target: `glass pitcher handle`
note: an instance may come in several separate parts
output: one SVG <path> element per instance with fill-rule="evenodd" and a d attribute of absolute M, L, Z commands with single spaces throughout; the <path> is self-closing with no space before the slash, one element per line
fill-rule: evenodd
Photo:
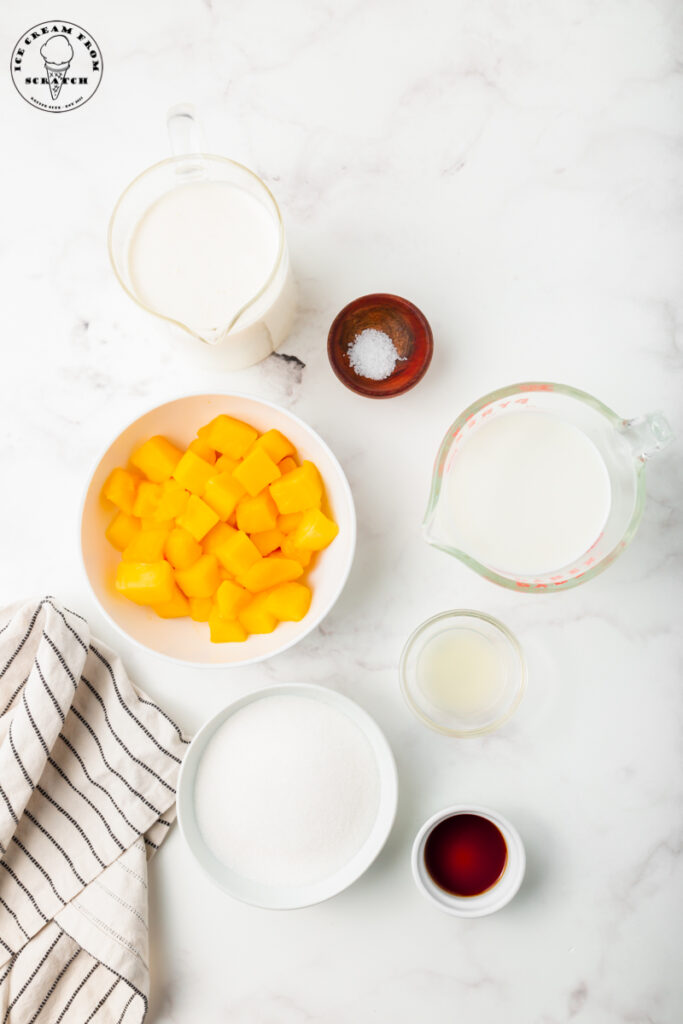
<path fill-rule="evenodd" d="M 177 157 L 206 152 L 203 132 L 195 114 L 195 109 L 192 104 L 184 103 L 170 108 L 167 114 L 167 128 L 172 155 Z"/>
<path fill-rule="evenodd" d="M 622 431 L 629 440 L 635 457 L 644 461 L 655 455 L 673 441 L 674 435 L 668 422 L 661 412 L 656 412 L 645 416 L 623 421 Z"/>

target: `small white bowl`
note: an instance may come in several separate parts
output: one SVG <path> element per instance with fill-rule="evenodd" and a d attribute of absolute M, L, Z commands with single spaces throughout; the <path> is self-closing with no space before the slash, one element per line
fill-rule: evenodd
<path fill-rule="evenodd" d="M 81 520 L 81 552 L 86 576 L 95 598 L 107 619 L 120 633 L 145 650 L 192 667 L 223 667 L 255 663 L 288 649 L 312 631 L 333 607 L 345 584 L 353 561 L 356 539 L 356 520 L 353 499 L 344 471 L 327 445 L 312 428 L 288 411 L 266 401 L 234 393 L 188 395 L 157 406 L 134 421 L 119 434 L 99 460 L 89 482 L 83 504 Z M 207 625 L 187 618 L 163 620 L 150 609 L 138 606 L 118 594 L 113 583 L 120 554 L 107 541 L 104 533 L 115 512 L 112 506 L 101 498 L 102 487 L 113 467 L 126 465 L 134 449 L 150 436 L 163 433 L 180 446 L 188 445 L 200 427 L 222 412 L 243 419 L 261 431 L 276 427 L 291 439 L 301 457 L 315 462 L 323 479 L 330 513 L 339 526 L 339 533 L 329 548 L 319 553 L 305 578 L 313 593 L 310 610 L 300 622 L 280 623 L 272 634 L 252 635 L 243 643 L 211 644 Z"/>
<path fill-rule="evenodd" d="M 356 881 L 371 865 L 385 844 L 394 822 L 398 796 L 397 771 L 391 748 L 376 722 L 355 702 L 333 690 L 312 684 L 283 684 L 262 689 L 233 702 L 207 721 L 193 739 L 181 766 L 177 794 L 178 819 L 181 832 L 196 861 L 214 883 L 230 895 L 246 903 L 269 909 L 295 909 L 319 903 L 336 895 Z M 230 716 L 254 701 L 282 695 L 293 695 L 323 702 L 347 715 L 360 729 L 370 744 L 376 760 L 379 779 L 380 798 L 375 822 L 364 844 L 344 866 L 332 875 L 314 884 L 302 886 L 269 886 L 243 877 L 230 869 L 216 858 L 205 843 L 196 820 L 194 794 L 197 771 L 207 745 L 215 733 Z"/>
<path fill-rule="evenodd" d="M 419 890 L 442 910 L 458 917 L 471 918 L 486 916 L 498 911 L 513 899 L 520 887 L 525 873 L 526 859 L 524 847 L 520 836 L 516 829 L 505 817 L 486 807 L 467 805 L 456 805 L 439 811 L 426 821 L 418 833 L 413 844 L 411 861 L 414 880 Z M 424 853 L 426 841 L 434 828 L 442 821 L 456 814 L 469 814 L 478 815 L 491 821 L 502 833 L 507 847 L 507 861 L 501 877 L 492 887 L 479 895 L 470 897 L 455 896 L 441 889 L 431 878 L 425 864 Z"/>

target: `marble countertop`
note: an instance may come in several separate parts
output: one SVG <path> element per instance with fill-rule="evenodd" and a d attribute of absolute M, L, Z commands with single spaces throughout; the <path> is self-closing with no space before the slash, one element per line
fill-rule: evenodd
<path fill-rule="evenodd" d="M 680 269 L 683 265 L 681 7 L 673 0 L 470 0 L 261 3 L 219 0 L 102 4 L 71 0 L 66 12 L 39 0 L 2 11 L 2 48 L 7 60 L 16 39 L 36 20 L 63 13 L 93 33 L 104 54 L 104 76 L 98 93 L 79 110 L 55 118 L 24 103 L 3 70 L 5 139 L 0 260 L 3 300 L 0 599 L 52 592 L 88 615 L 95 631 L 119 650 L 133 678 L 192 730 L 230 699 L 273 681 L 316 681 L 350 695 L 376 718 L 396 752 L 401 785 L 397 823 L 382 856 L 359 882 L 331 902 L 299 912 L 272 913 L 243 906 L 214 890 L 196 869 L 176 829 L 150 869 L 153 944 L 150 1024 L 229 1021 L 233 1024 L 493 1024 L 677 1024 L 683 1018 L 681 820 L 683 705 L 680 632 L 683 474 L 678 445 L 648 466 L 648 501 L 638 538 L 610 570 L 587 586 L 555 596 L 520 596 L 497 588 L 422 541 L 420 529 L 434 455 L 446 427 L 468 403 L 493 388 L 524 379 L 555 379 L 589 391 L 627 417 L 661 408 L 683 436 Z M 219 388 L 245 391 L 291 408 L 323 434 L 344 465 L 355 495 L 360 527 L 356 561 L 345 592 L 323 625 L 296 648 L 258 667 L 201 674 L 169 666 L 121 641 L 100 615 L 81 576 L 77 534 L 79 504 L 91 463 L 123 424 L 170 395 Z M 196 103 L 212 150 L 244 161 L 266 180 L 281 203 L 301 295 L 301 313 L 283 353 L 239 374 L 215 371 L 127 298 L 109 268 L 105 234 L 111 208 L 127 181 L 167 153 L 165 111 L 182 100 Z M 518 636 L 529 660 L 529 689 L 516 716 L 496 735 L 466 742 L 439 737 L 414 719 L 398 694 L 397 661 L 406 635 L 427 615 L 464 605 L 498 615 Z M 418 825 L 441 806 L 460 801 L 491 805 L 515 822 L 528 848 L 528 876 L 517 899 L 493 918 L 463 922 L 440 913 L 421 897 L 410 878 L 409 849 Z M 404 295 L 421 306 L 435 330 L 435 360 L 421 385 L 404 397 L 374 404 L 343 389 L 326 362 L 326 332 L 338 308 L 359 294 L 385 290 Z"/>

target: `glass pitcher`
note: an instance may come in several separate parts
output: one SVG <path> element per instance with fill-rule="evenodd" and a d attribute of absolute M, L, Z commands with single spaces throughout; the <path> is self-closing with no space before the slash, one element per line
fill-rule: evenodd
<path fill-rule="evenodd" d="M 108 241 L 110 258 L 117 278 L 130 297 L 145 310 L 173 324 L 208 346 L 213 346 L 221 366 L 226 369 L 240 369 L 261 361 L 279 346 L 290 331 L 296 312 L 296 292 L 290 264 L 281 214 L 275 199 L 263 181 L 245 166 L 227 158 L 205 153 L 200 129 L 191 106 L 183 105 L 170 109 L 167 120 L 172 156 L 148 168 L 130 183 L 117 202 L 109 224 Z M 152 207 L 172 191 L 197 183 L 220 183 L 256 200 L 272 225 L 277 237 L 276 254 L 271 265 L 265 268 L 257 287 L 234 308 L 227 310 L 219 323 L 186 322 L 162 308 L 153 308 L 140 296 L 131 271 L 131 244 L 142 220 Z"/>
<path fill-rule="evenodd" d="M 641 519 L 645 501 L 645 463 L 670 442 L 674 437 L 665 418 L 659 413 L 628 420 L 622 418 L 589 394 L 561 384 L 532 382 L 509 386 L 488 394 L 465 410 L 447 431 L 437 455 L 423 528 L 428 543 L 452 555 L 489 580 L 510 589 L 528 593 L 557 591 L 574 587 L 591 579 L 608 567 L 633 539 Z M 475 431 L 493 418 L 522 410 L 551 414 L 579 428 L 595 445 L 604 461 L 611 487 L 611 506 L 602 531 L 592 546 L 573 562 L 556 571 L 532 576 L 508 574 L 499 568 L 484 564 L 466 551 L 454 546 L 447 527 L 446 510 L 443 505 L 443 486 L 460 448 Z"/>

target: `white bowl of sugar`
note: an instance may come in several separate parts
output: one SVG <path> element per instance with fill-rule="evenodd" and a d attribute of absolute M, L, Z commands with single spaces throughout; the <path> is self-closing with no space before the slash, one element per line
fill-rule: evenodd
<path fill-rule="evenodd" d="M 178 814 L 181 831 L 196 861 L 218 887 L 246 903 L 272 909 L 293 909 L 321 902 L 344 890 L 361 876 L 377 857 L 391 830 L 395 816 L 398 792 L 396 766 L 390 747 L 375 721 L 356 703 L 331 689 L 307 684 L 286 684 L 263 689 L 230 704 L 206 723 L 193 740 L 181 769 L 178 791 Z"/>

